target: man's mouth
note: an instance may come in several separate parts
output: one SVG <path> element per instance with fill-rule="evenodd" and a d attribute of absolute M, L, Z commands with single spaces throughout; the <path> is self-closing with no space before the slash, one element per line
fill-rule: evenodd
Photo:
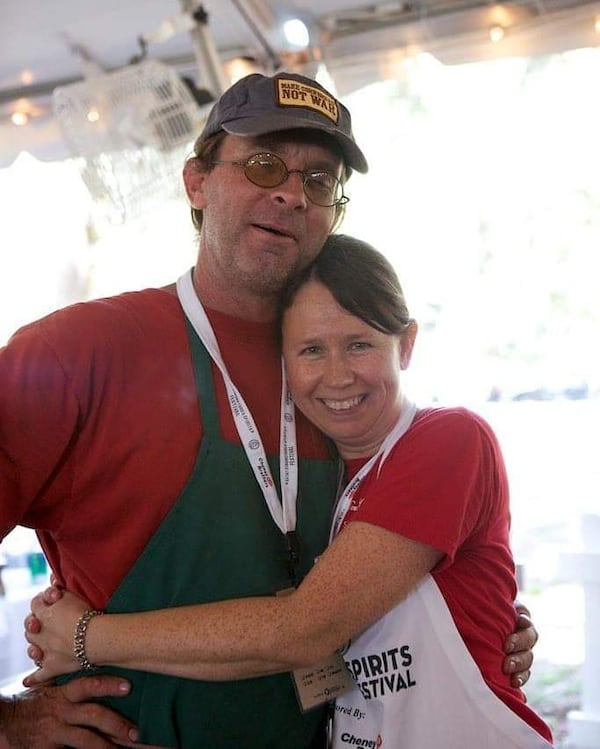
<path fill-rule="evenodd" d="M 291 239 L 295 239 L 294 234 L 290 231 L 286 229 L 272 225 L 266 224 L 255 224 L 253 225 L 262 230 L 270 233 L 274 235 Z"/>

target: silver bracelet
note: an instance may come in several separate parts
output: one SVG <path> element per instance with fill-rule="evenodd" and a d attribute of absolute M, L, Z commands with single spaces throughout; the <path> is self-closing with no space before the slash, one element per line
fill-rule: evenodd
<path fill-rule="evenodd" d="M 105 612 L 98 610 L 88 609 L 80 616 L 76 624 L 73 644 L 74 646 L 74 654 L 83 670 L 91 670 L 97 667 L 88 660 L 85 647 L 87 630 L 89 623 L 95 616 L 101 615 Z"/>

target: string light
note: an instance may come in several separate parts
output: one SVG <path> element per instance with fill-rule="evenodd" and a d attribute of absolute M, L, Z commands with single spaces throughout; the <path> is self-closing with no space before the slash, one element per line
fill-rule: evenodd
<path fill-rule="evenodd" d="M 11 114 L 11 119 L 12 123 L 16 126 L 23 126 L 27 124 L 29 117 L 27 113 L 22 111 L 16 111 Z"/>
<path fill-rule="evenodd" d="M 100 119 L 100 115 L 99 111 L 95 108 L 91 108 L 88 112 L 87 115 L 87 119 L 90 123 L 94 123 L 99 121 Z"/>
<path fill-rule="evenodd" d="M 306 25 L 298 18 L 287 20 L 283 25 L 283 30 L 285 37 L 289 44 L 301 48 L 308 47 L 310 42 L 310 36 Z"/>
<path fill-rule="evenodd" d="M 504 28 L 500 25 L 495 25 L 489 28 L 489 36 L 492 43 L 498 43 L 505 37 L 505 32 Z"/>
<path fill-rule="evenodd" d="M 236 57 L 224 63 L 228 78 L 234 83 L 247 75 L 258 72 L 262 72 L 259 64 L 253 58 L 247 57 Z"/>

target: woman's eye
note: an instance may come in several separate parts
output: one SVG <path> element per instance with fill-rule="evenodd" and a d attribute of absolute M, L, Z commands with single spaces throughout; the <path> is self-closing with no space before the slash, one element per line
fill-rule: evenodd
<path fill-rule="evenodd" d="M 302 349 L 300 353 L 302 354 L 300 355 L 308 355 L 306 356 L 314 355 L 318 354 L 320 352 L 320 348 L 318 346 L 314 345 L 312 346 L 308 346 Z"/>
<path fill-rule="evenodd" d="M 354 351 L 362 351 L 369 348 L 370 346 L 367 342 L 361 341 L 355 341 L 350 345 L 350 349 Z"/>

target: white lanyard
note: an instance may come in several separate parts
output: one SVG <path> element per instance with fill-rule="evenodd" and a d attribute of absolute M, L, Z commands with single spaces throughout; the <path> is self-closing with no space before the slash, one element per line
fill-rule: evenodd
<path fill-rule="evenodd" d="M 382 443 L 378 451 L 357 473 L 345 488 L 336 504 L 330 535 L 330 543 L 339 531 L 342 523 L 351 505 L 352 499 L 364 479 L 379 461 L 378 472 L 380 471 L 383 463 L 394 446 L 409 429 L 414 419 L 417 409 L 416 405 L 403 397 L 400 416 L 394 427 Z"/>
<path fill-rule="evenodd" d="M 291 555 L 298 552 L 291 548 L 295 543 L 294 535 L 296 526 L 296 506 L 298 483 L 298 466 L 294 404 L 287 383 L 282 358 L 282 383 L 280 425 L 280 478 L 282 498 L 280 503 L 261 438 L 251 413 L 227 371 L 213 330 L 203 307 L 195 292 L 191 272 L 186 272 L 177 280 L 177 293 L 184 312 L 223 376 L 234 421 L 244 449 L 274 522 L 287 537 Z"/>

